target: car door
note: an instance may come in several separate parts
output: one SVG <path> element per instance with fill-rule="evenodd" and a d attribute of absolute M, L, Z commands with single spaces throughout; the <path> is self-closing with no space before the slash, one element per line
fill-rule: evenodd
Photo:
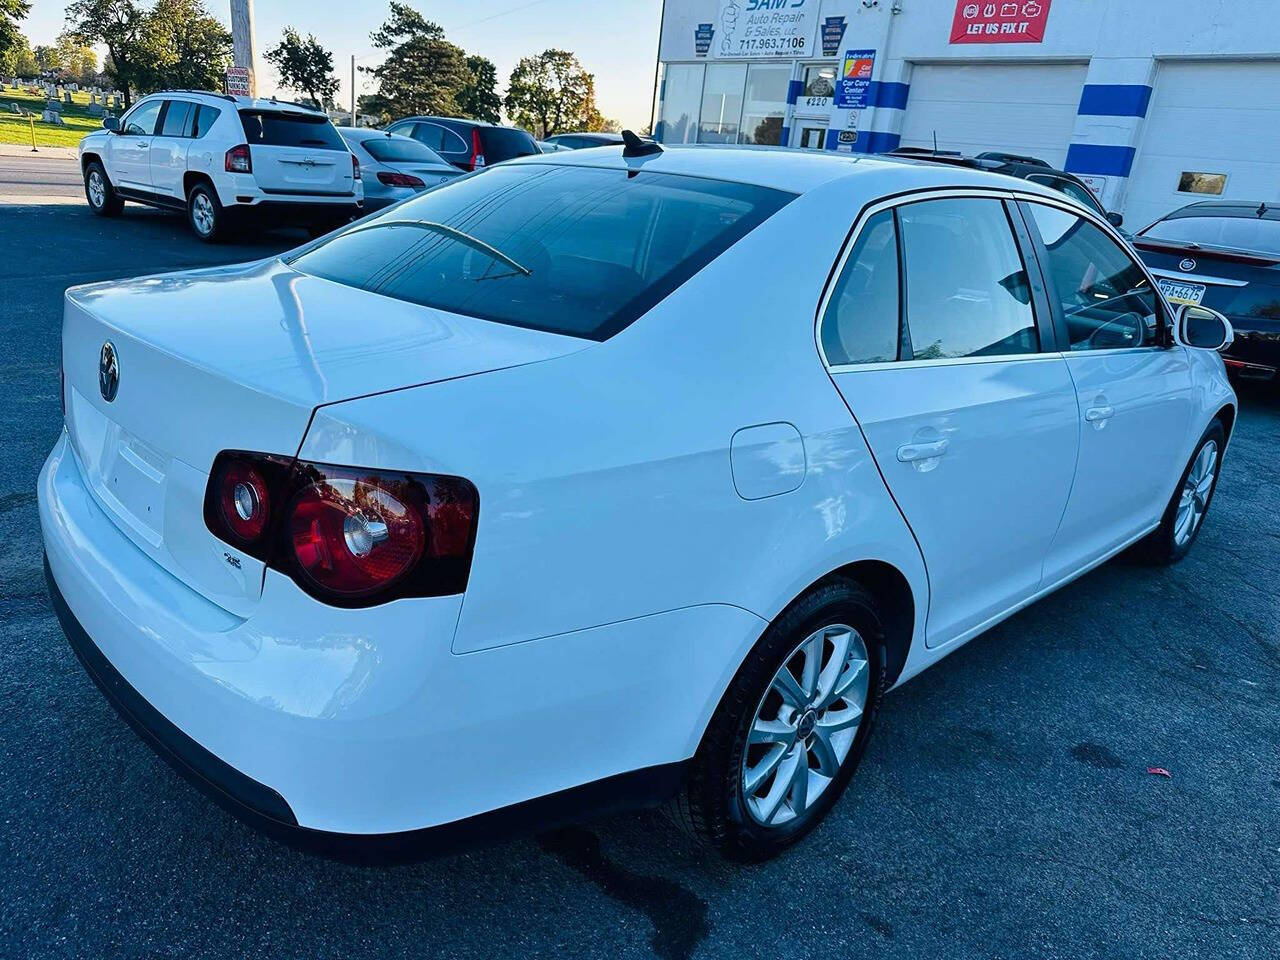
<path fill-rule="evenodd" d="M 111 142 L 111 169 L 109 173 L 115 186 L 149 193 L 153 189 L 150 174 L 150 153 L 153 137 L 164 101 L 160 99 L 145 100 L 124 117 L 119 134 Z"/>
<path fill-rule="evenodd" d="M 1015 236 L 1016 209 L 1000 197 L 955 195 L 911 200 L 874 213 L 862 226 L 822 311 L 822 349 L 835 383 L 860 426 L 887 485 L 919 543 L 930 579 L 927 645 L 936 646 L 971 635 L 1038 592 L 1043 561 L 1054 537 L 1072 485 L 1078 442 L 1076 394 L 1065 361 L 1054 349 L 1043 285 L 1035 270 L 1028 271 Z"/>
<path fill-rule="evenodd" d="M 1077 476 L 1058 536 L 1046 561 L 1046 581 L 1055 582 L 1104 557 L 1151 529 L 1158 521 L 1182 472 L 1194 408 L 1189 357 L 1169 336 L 1167 308 L 1142 266 L 1100 225 L 1070 209 L 1047 201 L 1022 204 L 1053 307 L 1058 338 L 1078 396 L 1081 438 Z"/>
<path fill-rule="evenodd" d="M 184 183 L 191 132 L 197 105 L 181 100 L 169 100 L 162 114 L 156 133 L 152 138 L 150 153 L 150 173 L 153 192 L 174 200 L 185 200 Z"/>

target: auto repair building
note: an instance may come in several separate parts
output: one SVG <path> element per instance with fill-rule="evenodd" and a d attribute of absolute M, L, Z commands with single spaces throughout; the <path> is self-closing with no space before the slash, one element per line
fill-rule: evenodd
<path fill-rule="evenodd" d="M 1137 229 L 1185 203 L 1214 198 L 1280 202 L 1280 2 L 1276 0 L 665 0 L 661 31 L 655 134 L 663 143 L 740 142 L 878 153 L 909 146 L 977 153 L 994 151 L 1033 156 L 1085 178 L 1109 210 L 1123 211 L 1129 228 Z"/>

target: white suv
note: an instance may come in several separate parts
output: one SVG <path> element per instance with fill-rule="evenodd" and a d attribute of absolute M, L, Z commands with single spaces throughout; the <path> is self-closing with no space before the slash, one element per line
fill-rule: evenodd
<path fill-rule="evenodd" d="M 79 149 L 87 200 L 97 215 L 118 216 L 126 200 L 185 211 L 194 232 L 207 243 L 222 239 L 237 211 L 269 209 L 275 218 L 300 222 L 322 231 L 360 214 L 363 196 L 358 162 L 324 112 L 291 103 L 194 91 L 173 91 L 143 97 L 124 117 L 104 119 L 104 129 L 82 139 Z"/>

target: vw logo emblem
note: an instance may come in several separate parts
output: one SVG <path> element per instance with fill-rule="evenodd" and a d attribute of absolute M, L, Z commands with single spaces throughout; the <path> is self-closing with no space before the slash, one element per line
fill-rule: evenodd
<path fill-rule="evenodd" d="M 113 401 L 117 393 L 119 381 L 119 368 L 117 350 L 110 341 L 105 341 L 101 349 L 99 368 L 99 380 L 100 392 L 103 398 L 107 403 Z"/>
<path fill-rule="evenodd" d="M 1181 261 L 1179 265 L 1180 269 L 1186 272 L 1192 271 L 1196 269 L 1197 263 L 1194 259 L 1186 258 Z"/>

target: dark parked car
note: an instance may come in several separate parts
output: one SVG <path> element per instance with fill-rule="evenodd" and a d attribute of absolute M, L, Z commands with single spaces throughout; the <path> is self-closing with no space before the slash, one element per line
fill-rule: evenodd
<path fill-rule="evenodd" d="M 1155 275 L 1167 298 L 1174 303 L 1200 303 L 1227 316 L 1235 328 L 1235 342 L 1223 355 L 1229 371 L 1244 377 L 1274 380 L 1280 365 L 1280 205 L 1239 201 L 1203 201 L 1179 208 L 1140 232 L 1131 242 Z"/>
<path fill-rule="evenodd" d="M 491 124 L 475 120 L 427 116 L 404 118 L 390 125 L 387 132 L 408 136 L 424 144 L 446 160 L 465 171 L 470 171 L 522 156 L 537 156 L 540 151 L 533 137 L 521 128 Z"/>
<path fill-rule="evenodd" d="M 547 142 L 572 149 L 581 149 L 601 146 L 620 145 L 624 142 L 621 133 L 603 132 L 557 133 L 544 139 Z"/>
<path fill-rule="evenodd" d="M 1069 196 L 1105 218 L 1116 228 L 1123 227 L 1123 217 L 1119 213 L 1107 212 L 1091 189 L 1075 175 L 1054 168 L 1044 161 L 1033 157 L 988 151 L 971 158 L 959 153 L 907 147 L 893 151 L 893 155 L 975 168 L 1031 181 L 1049 187 Z"/>

